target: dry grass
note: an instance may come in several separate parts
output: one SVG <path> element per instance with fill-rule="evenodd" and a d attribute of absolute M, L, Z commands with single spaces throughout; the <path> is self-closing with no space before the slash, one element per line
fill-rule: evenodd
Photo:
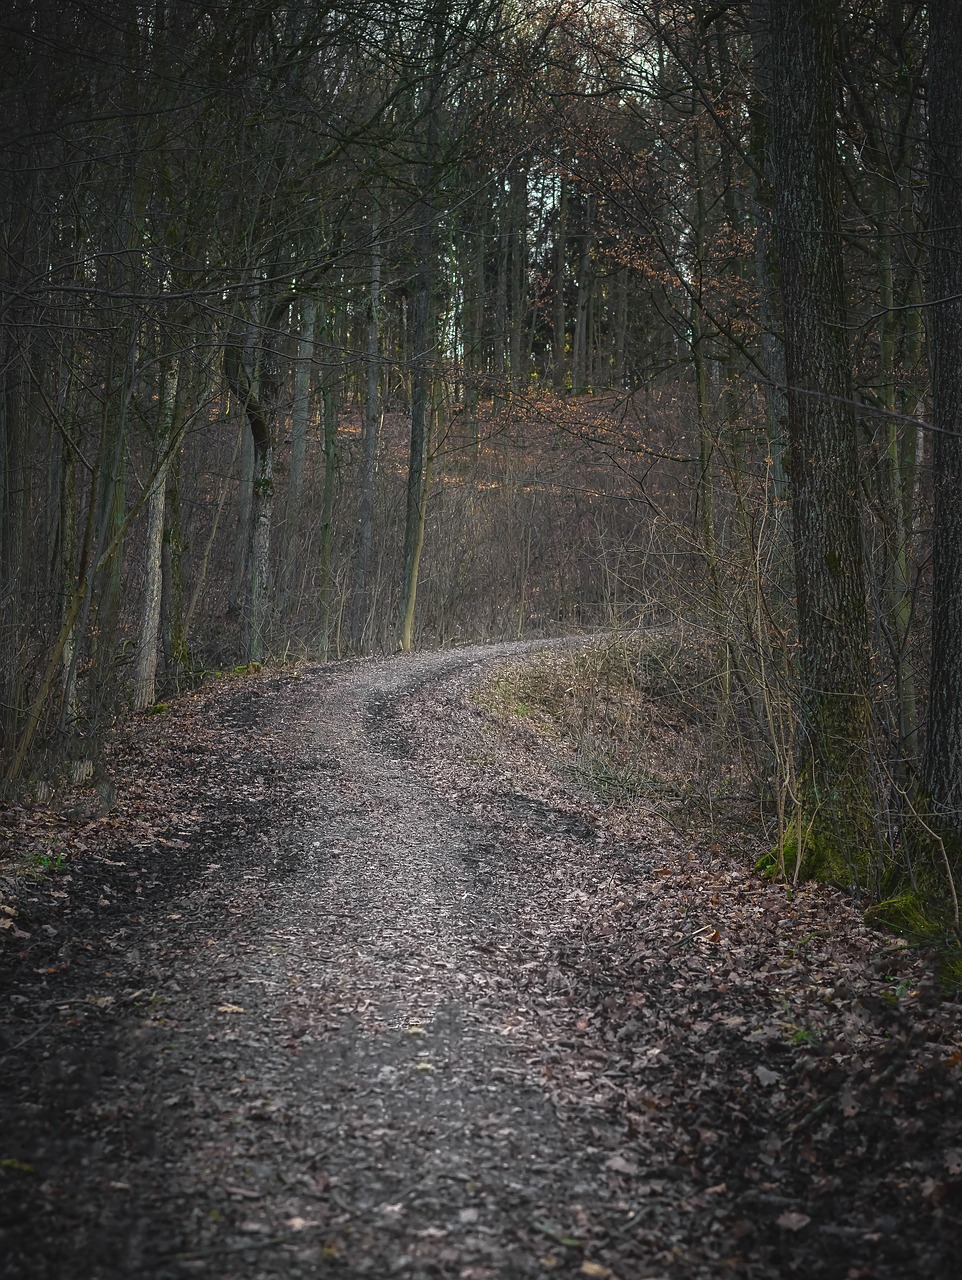
<path fill-rule="evenodd" d="M 757 802 L 748 774 L 737 753 L 718 692 L 712 653 L 692 635 L 663 630 L 613 634 L 593 645 L 572 651 L 554 651 L 506 670 L 479 695 L 485 707 L 499 717 L 564 747 L 579 786 L 614 803 L 645 800 L 679 830 L 716 836 L 745 828 L 757 820 Z"/>

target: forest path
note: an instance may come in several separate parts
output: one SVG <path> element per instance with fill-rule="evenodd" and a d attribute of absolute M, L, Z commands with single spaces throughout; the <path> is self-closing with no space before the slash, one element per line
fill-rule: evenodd
<path fill-rule="evenodd" d="M 504 728 L 470 702 L 472 683 L 544 644 L 493 646 L 313 668 L 203 692 L 173 711 L 171 724 L 140 722 L 127 779 L 167 800 L 170 821 L 132 838 L 136 806 L 120 804 L 115 826 L 91 824 L 92 859 L 20 890 L 17 919 L 21 946 L 0 1053 L 0 1085 L 7 1103 L 0 1153 L 0 1276 L 29 1280 L 154 1280 L 391 1276 L 464 1280 L 589 1275 L 601 1280 L 715 1276 L 850 1275 L 947 1275 L 953 1240 L 920 1218 L 904 1181 L 890 1185 L 867 1139 L 846 1181 L 823 1164 L 848 1159 L 843 1116 L 866 1111 L 906 1064 L 890 1052 L 901 1011 L 884 1007 L 881 1028 L 843 1002 L 823 1014 L 830 965 L 850 976 L 869 952 L 841 900 L 787 907 L 784 890 L 760 885 L 730 860 L 712 868 L 651 814 L 626 822 L 572 789 L 559 743 L 552 759 L 525 729 Z M 935 1154 L 946 1129 L 945 1082 L 912 1065 L 914 1144 Z M 855 1075 L 838 1112 L 840 1048 L 818 1060 L 785 1030 L 803 1025 L 815 1035 L 852 1035 Z M 848 956 L 824 950 L 832 910 L 854 938 Z M 822 1150 L 807 1117 L 835 1106 Z"/>
<path fill-rule="evenodd" d="M 629 1206 L 613 1208 L 603 1166 L 621 1135 L 606 1135 L 603 1146 L 546 1091 L 538 1025 L 564 998 L 548 988 L 519 995 L 519 974 L 544 960 L 549 935 L 570 928 L 566 897 L 611 872 L 602 831 L 591 814 L 520 792 L 513 762 L 497 757 L 465 695 L 472 676 L 498 660 L 547 646 L 517 643 L 315 669 L 274 689 L 258 731 L 244 701 L 219 712 L 222 726 L 248 732 L 252 753 L 240 777 L 262 796 L 256 815 L 200 828 L 168 843 L 194 868 L 172 887 L 155 868 L 153 914 L 119 921 L 109 885 L 99 907 L 115 907 L 111 928 L 86 949 L 79 995 L 66 985 L 70 961 L 49 968 L 61 994 L 37 1000 L 38 1026 L 13 1047 L 40 1060 L 20 1147 L 22 1162 L 48 1174 L 40 1197 L 32 1184 L 7 1237 L 9 1274 L 58 1277 L 177 1276 L 452 1275 L 466 1280 L 579 1272 L 589 1254 L 598 1211 L 622 1225 Z M 264 731 L 281 735 L 288 758 L 257 764 L 257 744 Z M 211 782 L 224 746 L 210 759 L 192 756 Z M 25 1000 L 18 1032 L 31 1026 Z M 130 863 L 115 856 L 98 870 Z"/>

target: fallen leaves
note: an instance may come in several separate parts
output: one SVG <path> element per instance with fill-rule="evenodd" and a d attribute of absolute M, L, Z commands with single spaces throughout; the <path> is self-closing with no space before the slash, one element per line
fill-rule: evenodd
<path fill-rule="evenodd" d="M 810 1217 L 804 1213 L 793 1211 L 786 1211 L 779 1215 L 777 1219 L 777 1225 L 783 1229 L 793 1232 L 797 1232 L 808 1226 L 811 1221 Z"/>
<path fill-rule="evenodd" d="M 30 938 L 37 979 L 54 1021 L 95 1036 L 141 996 L 135 1035 L 146 1062 L 153 1051 L 169 1123 L 190 1134 L 193 1183 L 172 1187 L 204 1209 L 202 1247 L 278 1246 L 354 1260 L 410 1254 L 414 1270 L 490 1278 L 511 1272 L 482 1254 L 486 1248 L 530 1249 L 526 1261 L 602 1280 L 674 1275 L 781 1274 L 874 1267 L 880 1277 L 901 1248 L 911 1257 L 900 1274 L 940 1274 L 931 1242 L 949 1238 L 958 1221 L 962 1148 L 957 1097 L 962 1064 L 959 1011 L 935 994 L 921 955 L 867 933 L 852 904 L 830 890 L 802 888 L 794 896 L 754 878 L 735 852 L 693 846 L 647 814 L 573 795 L 562 748 L 540 761 L 490 728 L 428 690 L 391 706 L 391 733 L 417 735 L 419 754 L 398 764 L 395 808 L 383 800 L 394 766 L 372 755 L 366 780 L 355 779 L 366 730 L 359 717 L 337 758 L 338 810 L 312 768 L 298 782 L 255 783 L 257 801 L 275 822 L 291 794 L 324 835 L 290 847 L 290 862 L 313 895 L 336 881 L 326 912 L 291 899 L 289 914 L 267 915 L 263 852 L 238 859 L 257 836 L 250 810 L 229 809 L 229 837 L 211 845 L 194 798 L 200 771 L 187 749 L 166 817 L 149 816 L 118 865 L 90 880 L 97 897 L 83 897 L 83 877 L 50 879 L 43 900 L 63 937 Z M 79 905 L 117 915 L 97 952 L 60 952 Z M 77 1122 L 142 1126 L 144 1097 L 128 1095 L 128 1111 Z M 44 1038 L 44 1089 L 57 1105 L 57 1040 Z M 126 958 L 167 935 L 175 966 Z M 198 723 L 214 776 L 229 735 Z M 465 1099 L 466 1126 L 441 1132 L 450 1096 Z M 149 972 L 103 984 L 82 966 L 93 954 L 109 979 L 141 964 Z M 157 913 L 147 927 L 130 914 L 136 884 Z M 484 1058 L 464 1060 L 471 1033 L 488 1037 Z M 224 775 L 231 786 L 251 754 L 248 740 Z M 309 1234 L 322 1221 L 340 1243 L 323 1245 Z M 177 759 L 156 734 L 152 745 L 171 771 Z M 61 1019 L 53 997 L 78 993 Z M 550 1112 L 551 1127 L 536 1129 L 538 1108 Z M 450 1007 L 458 1019 L 445 1025 L 435 1015 Z M 523 1192 L 498 1198 L 510 1178 Z M 313 1054 L 339 1068 L 318 1073 Z M 411 793 L 424 806 L 408 818 Z"/>

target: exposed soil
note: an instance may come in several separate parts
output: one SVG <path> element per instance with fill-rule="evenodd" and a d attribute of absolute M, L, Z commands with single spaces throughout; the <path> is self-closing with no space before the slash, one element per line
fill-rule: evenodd
<path fill-rule="evenodd" d="M 0 1033 L 0 1276 L 38 1280 L 394 1276 L 481 1279 L 582 1275 L 619 1280 L 718 1276 L 957 1277 L 962 1249 L 962 1020 L 958 999 L 940 994 L 927 957 L 865 929 L 853 904 L 824 887 L 791 892 L 758 880 L 744 851 L 692 846 L 640 804 L 613 809 L 574 788 L 563 744 L 497 722 L 470 701 L 471 686 L 526 647 L 503 645 L 262 675 L 211 687 L 121 728 L 112 747 L 117 802 L 107 815 L 4 812 L 10 849 L 46 865 L 0 879 L 3 1011 Z"/>

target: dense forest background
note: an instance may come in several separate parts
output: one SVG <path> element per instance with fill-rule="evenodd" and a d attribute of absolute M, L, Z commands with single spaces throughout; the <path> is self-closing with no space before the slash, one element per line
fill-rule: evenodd
<path fill-rule="evenodd" d="M 406 0 L 403 4 L 168 0 L 149 3 L 10 0 L 0 21 L 0 468 L 0 731 L 8 796 L 96 777 L 99 740 L 113 719 L 227 666 L 570 630 L 672 623 L 700 664 L 722 735 L 750 773 L 783 873 L 823 875 L 887 903 L 894 923 L 913 910 L 958 933 L 956 874 L 962 864 L 962 156 L 962 6 L 894 0 L 700 3 Z"/>

